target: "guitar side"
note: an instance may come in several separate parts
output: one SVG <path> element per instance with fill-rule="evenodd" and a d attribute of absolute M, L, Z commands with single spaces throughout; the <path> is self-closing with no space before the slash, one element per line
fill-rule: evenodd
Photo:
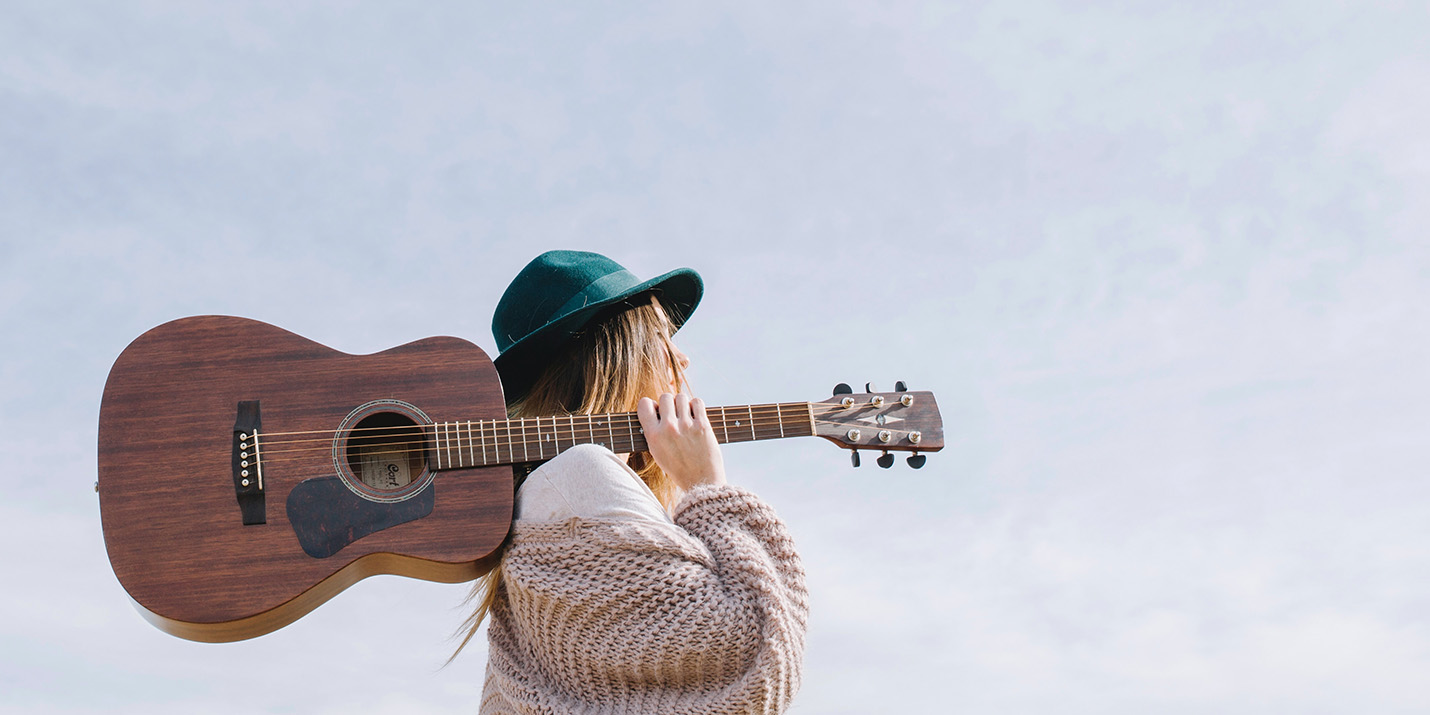
<path fill-rule="evenodd" d="M 99 419 L 99 493 L 103 531 L 110 561 L 121 584 L 154 624 L 176 636 L 203 641 L 229 641 L 255 637 L 287 625 L 366 576 L 387 573 L 443 582 L 466 581 L 484 572 L 511 525 L 512 483 L 509 465 L 440 471 L 430 486 L 434 500 L 429 514 L 355 538 L 331 555 L 319 559 L 304 552 L 287 511 L 286 497 L 304 480 L 333 477 L 335 449 L 323 441 L 364 402 L 394 399 L 417 407 L 434 421 L 505 418 L 499 379 L 490 360 L 477 346 L 455 338 L 429 338 L 371 355 L 347 355 L 265 323 L 235 317 L 205 316 L 170 321 L 140 336 L 116 359 L 105 388 Z M 265 462 L 263 470 L 266 523 L 244 524 L 236 496 L 232 463 L 235 421 L 239 402 L 257 401 L 264 433 L 315 433 L 311 444 Z"/>

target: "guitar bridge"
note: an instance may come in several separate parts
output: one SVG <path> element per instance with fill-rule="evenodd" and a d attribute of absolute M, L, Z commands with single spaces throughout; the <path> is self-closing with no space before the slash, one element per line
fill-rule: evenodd
<path fill-rule="evenodd" d="M 258 431 L 261 425 L 259 400 L 238 402 L 236 422 L 233 431 L 232 472 L 236 496 L 244 525 L 266 524 L 266 506 L 258 440 Z"/>

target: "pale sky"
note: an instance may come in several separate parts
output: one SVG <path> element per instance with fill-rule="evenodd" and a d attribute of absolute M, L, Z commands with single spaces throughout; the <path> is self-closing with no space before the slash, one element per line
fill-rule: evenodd
<path fill-rule="evenodd" d="M 580 4 L 578 10 L 463 3 L 125 3 L 8 3 L 0 18 L 0 469 L 11 492 L 0 508 L 0 713 L 473 713 L 486 661 L 483 641 L 445 669 L 466 588 L 384 576 L 360 583 L 289 627 L 241 644 L 194 644 L 154 630 L 133 609 L 106 560 L 94 484 L 98 406 L 109 366 L 133 337 L 174 317 L 221 312 L 264 320 L 340 350 L 365 354 L 433 335 L 461 335 L 495 354 L 489 317 L 508 280 L 533 256 L 552 247 L 602 251 L 644 277 L 690 265 L 706 278 L 706 299 L 679 338 L 699 393 L 713 405 L 824 399 L 835 382 L 933 390 L 941 406 L 949 446 L 921 469 L 850 468 L 846 452 L 816 438 L 728 446 L 730 480 L 755 490 L 785 517 L 807 563 L 813 606 L 805 679 L 793 713 L 1416 713 L 1430 710 L 1430 481 L 1426 477 L 1430 182 L 1430 15 L 1420 3 L 887 3 Z"/>

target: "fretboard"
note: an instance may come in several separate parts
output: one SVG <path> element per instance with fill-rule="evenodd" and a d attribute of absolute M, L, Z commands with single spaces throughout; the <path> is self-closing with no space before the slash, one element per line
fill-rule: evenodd
<path fill-rule="evenodd" d="M 424 426 L 424 431 L 433 436 L 428 453 L 428 466 L 438 470 L 533 462 L 547 460 L 576 445 L 596 443 L 618 453 L 645 451 L 647 446 L 636 412 L 610 414 L 557 416 L 496 420 L 479 420 L 440 422 Z M 814 435 L 812 403 L 798 402 L 706 408 L 717 440 L 720 444 Z"/>

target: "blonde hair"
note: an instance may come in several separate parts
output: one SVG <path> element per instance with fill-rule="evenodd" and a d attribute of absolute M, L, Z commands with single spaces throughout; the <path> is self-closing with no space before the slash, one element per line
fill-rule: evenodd
<path fill-rule="evenodd" d="M 675 327 L 653 295 L 644 300 L 633 298 L 606 315 L 595 318 L 561 353 L 557 354 L 526 394 L 507 404 L 509 418 L 578 414 L 599 414 L 635 411 L 639 398 L 667 391 L 673 382 L 676 389 L 688 390 L 684 373 L 670 338 Z M 464 636 L 448 662 L 455 658 L 476 634 L 497 600 L 501 584 L 502 568 L 500 560 L 489 572 L 477 579 L 465 603 L 477 602 L 474 611 L 457 630 Z M 628 462 L 666 508 L 671 508 L 681 493 L 647 451 L 631 453 Z"/>

